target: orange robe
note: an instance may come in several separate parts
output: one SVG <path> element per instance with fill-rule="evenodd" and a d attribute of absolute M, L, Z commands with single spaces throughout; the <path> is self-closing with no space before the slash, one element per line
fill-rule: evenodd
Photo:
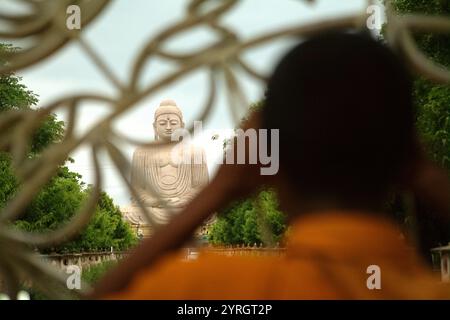
<path fill-rule="evenodd" d="M 439 275 L 432 274 L 415 253 L 404 241 L 398 228 L 391 222 L 372 215 L 347 212 L 325 212 L 318 214 L 311 214 L 298 218 L 292 226 L 290 231 L 285 255 L 278 257 L 224 256 L 207 252 L 201 253 L 198 259 L 193 261 L 182 261 L 181 254 L 172 254 L 167 256 L 154 266 L 137 274 L 125 290 L 107 297 L 113 299 L 356 299 L 409 299 L 450 298 L 450 286 L 441 282 Z M 380 289 L 369 289 L 367 283 L 375 283 L 369 279 L 374 273 L 368 267 L 374 265 L 379 267 Z"/>

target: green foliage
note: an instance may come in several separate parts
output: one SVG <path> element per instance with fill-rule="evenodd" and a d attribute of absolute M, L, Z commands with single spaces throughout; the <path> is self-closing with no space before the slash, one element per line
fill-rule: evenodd
<path fill-rule="evenodd" d="M 85 230 L 74 240 L 64 245 L 64 246 L 61 250 L 62 252 L 101 251 L 107 250 L 112 247 L 116 250 L 126 250 L 137 243 L 137 239 L 128 224 L 124 222 L 120 211 L 118 207 L 114 205 L 112 200 L 107 194 L 103 192 L 95 213 L 91 221 Z"/>
<path fill-rule="evenodd" d="M 7 201 L 14 195 L 18 187 L 18 183 L 11 166 L 11 159 L 10 155 L 4 152 L 0 152 L 0 209 L 2 209 Z"/>
<path fill-rule="evenodd" d="M 395 9 L 401 13 L 407 14 L 412 13 L 437 14 L 447 14 L 450 10 L 450 2 L 447 0 L 393 0 L 392 3 Z"/>
<path fill-rule="evenodd" d="M 71 171 L 65 166 L 61 166 L 56 174 L 41 190 L 26 209 L 21 219 L 15 222 L 15 226 L 29 232 L 42 232 L 53 230 L 66 224 L 82 206 L 84 202 L 89 196 L 90 190 L 81 180 L 81 175 Z M 67 252 L 96 251 L 113 248 L 117 250 L 124 250 L 135 244 L 137 240 L 129 225 L 123 221 L 119 208 L 115 206 L 112 200 L 106 193 L 102 193 L 101 198 L 92 219 L 84 231 L 75 239 L 57 248 L 51 248 L 50 250 L 62 253 Z M 12 74 L 0 75 L 0 113 L 17 110 L 26 110 L 32 113 L 38 100 L 36 95 L 25 87 L 21 82 L 21 78 Z M 32 136 L 28 157 L 38 157 L 40 152 L 51 144 L 60 142 L 64 134 L 64 123 L 58 120 L 55 114 L 50 114 Z M 11 163 L 11 156 L 6 152 L 0 152 L 0 208 L 4 207 L 8 200 L 12 198 L 16 192 L 20 192 L 20 185 L 14 173 Z M 2 53 L 9 53 L 17 50 L 11 46 L 0 44 L 0 64 L 6 63 L 2 58 Z"/>
<path fill-rule="evenodd" d="M 450 86 L 435 84 L 421 77 L 415 77 L 413 96 L 416 112 L 416 128 L 430 158 L 450 172 L 450 95 Z M 425 242 L 422 246 L 423 253 L 427 255 L 431 246 L 444 245 L 448 240 L 448 227 L 436 221 L 434 217 L 439 216 L 429 208 L 416 202 L 414 219 L 406 213 L 411 205 L 410 201 L 401 200 L 399 195 L 395 195 L 389 206 L 396 216 L 404 225 L 406 230 L 411 229 L 414 220 L 419 227 L 421 236 Z M 419 49 L 423 51 L 427 57 L 437 64 L 450 69 L 450 38 L 449 34 L 423 33 L 413 35 Z M 418 13 L 445 16 L 450 16 L 450 1 L 446 0 L 394 0 L 393 5 L 400 14 Z"/>
<path fill-rule="evenodd" d="M 37 232 L 57 229 L 56 228 L 63 222 L 68 220 L 82 204 L 85 196 L 78 178 L 65 177 L 59 173 L 49 181 L 49 182 L 33 200 L 27 209 L 25 215 L 15 224 L 20 228 L 30 232 Z"/>
<path fill-rule="evenodd" d="M 13 74 L 0 74 L 0 112 L 11 110 L 27 109 L 36 104 L 38 101 L 37 95 L 31 91 L 26 88 L 26 86 L 21 83 L 21 78 Z M 2 54 L 12 53 L 17 49 L 10 45 L 2 44 L 0 42 L 0 65 L 4 65 L 7 63 L 1 59 Z"/>
<path fill-rule="evenodd" d="M 249 245 L 265 243 L 275 243 L 279 242 L 286 229 L 285 215 L 279 211 L 277 197 L 273 190 L 269 189 L 260 191 L 256 197 L 233 202 L 225 210 L 221 211 L 215 223 L 213 224 L 209 233 L 209 242 L 215 245 Z"/>
<path fill-rule="evenodd" d="M 87 268 L 83 268 L 82 277 L 83 280 L 92 285 L 96 283 L 99 279 L 101 279 L 103 275 L 116 265 L 117 265 L 117 261 L 108 261 L 95 265 L 91 266 Z"/>
<path fill-rule="evenodd" d="M 25 85 L 21 83 L 22 78 L 10 73 L 0 75 L 0 112 L 3 112 L 13 110 L 26 110 L 31 111 L 38 101 L 38 96 L 31 91 L 27 89 Z M 58 121 L 55 114 L 50 114 L 34 134 L 30 146 L 30 156 L 33 156 L 37 154 L 50 144 L 60 141 L 64 132 L 64 121 Z M 10 45 L 0 44 L 0 55 L 7 53 L 13 52 L 17 49 Z M 0 65 L 4 65 L 5 61 L 0 60 Z"/>
<path fill-rule="evenodd" d="M 415 82 L 414 87 L 414 101 L 417 112 L 416 123 L 419 133 L 432 159 L 439 164 L 450 170 L 450 163 L 449 159 L 450 153 L 450 86 L 438 85 L 419 77 Z M 438 34 L 427 33 L 414 36 L 418 46 L 427 56 L 436 63 L 448 68 L 450 68 L 450 36 L 446 34 Z M 396 0 L 392 2 L 398 13 L 420 13 L 449 16 L 450 14 L 450 1 L 446 0 Z"/>
<path fill-rule="evenodd" d="M 73 176 L 58 176 L 53 178 L 32 202 L 21 219 L 16 222 L 16 226 L 24 230 L 31 232 L 43 232 L 55 229 L 62 226 L 66 223 L 74 216 L 88 196 L 90 192 L 89 188 L 83 188 L 77 177 Z M 137 243 L 137 239 L 130 227 L 122 218 L 121 212 L 118 207 L 114 205 L 112 200 L 106 193 L 102 192 L 101 197 L 94 214 L 90 222 L 84 230 L 74 239 L 56 248 L 50 248 L 43 252 L 56 252 L 60 253 L 94 251 L 103 251 L 108 250 L 112 247 L 116 250 L 126 250 Z"/>
<path fill-rule="evenodd" d="M 31 142 L 30 148 L 30 152 L 31 156 L 36 156 L 41 152 L 48 146 L 53 143 L 59 142 L 62 138 L 64 134 L 64 121 L 58 121 L 55 114 L 50 114 L 46 119 L 36 131 L 33 136 Z"/>
<path fill-rule="evenodd" d="M 450 86 L 434 85 L 422 79 L 418 79 L 415 83 L 414 95 L 417 109 L 417 120 L 416 125 L 431 157 L 435 162 L 450 170 Z"/>

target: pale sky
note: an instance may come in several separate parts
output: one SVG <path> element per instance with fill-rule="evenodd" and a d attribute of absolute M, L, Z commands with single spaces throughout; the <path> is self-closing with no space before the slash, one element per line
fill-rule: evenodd
<path fill-rule="evenodd" d="M 166 0 L 162 1 L 140 0 L 115 0 L 95 21 L 84 30 L 84 36 L 123 83 L 127 80 L 132 63 L 138 51 L 150 37 L 183 17 L 186 0 Z M 297 0 L 243 0 L 222 20 L 230 26 L 243 38 L 249 38 L 273 29 L 358 12 L 365 12 L 367 0 L 319 0 L 312 4 Z M 40 107 L 68 93 L 104 93 L 110 95 L 114 94 L 114 88 L 95 67 L 77 45 L 73 44 L 64 48 L 50 58 L 19 73 L 23 78 L 23 83 L 31 90 L 39 95 Z M 168 98 L 174 99 L 183 112 L 186 124 L 191 123 L 199 113 L 207 94 L 207 73 L 198 71 L 142 102 L 115 123 L 116 128 L 126 135 L 143 141 L 152 140 L 154 135 L 152 126 L 154 110 L 161 100 Z M 221 142 L 225 137 L 220 130 L 234 128 L 235 124 L 228 109 L 223 86 L 221 86 L 213 114 L 203 126 L 209 132 L 202 140 L 207 153 L 210 174 L 213 175 L 217 166 L 214 162 L 221 153 Z M 283 53 L 296 42 L 292 39 L 275 42 L 250 52 L 243 57 L 258 70 L 269 74 Z M 102 169 L 106 178 L 103 188 L 120 205 L 129 204 L 129 195 L 107 158 L 102 158 Z M 207 43 L 211 40 L 211 34 L 201 29 L 195 29 L 191 32 L 183 34 L 169 43 L 170 48 L 176 50 L 190 50 Z M 108 112 L 104 106 L 93 104 L 83 105 L 77 132 L 83 132 L 96 124 Z M 70 164 L 71 169 L 80 173 L 87 184 L 93 182 L 93 168 L 86 151 L 82 148 L 70 156 L 75 159 L 75 164 Z M 174 67 L 161 60 L 156 59 L 146 67 L 144 77 L 145 84 L 164 75 Z M 264 88 L 260 83 L 247 77 L 239 76 L 249 103 L 257 101 L 263 96 Z M 125 153 L 131 159 L 134 146 L 123 146 Z M 221 134 L 219 140 L 215 142 L 209 138 L 213 132 Z M 59 112 L 60 118 L 64 119 L 65 115 Z"/>

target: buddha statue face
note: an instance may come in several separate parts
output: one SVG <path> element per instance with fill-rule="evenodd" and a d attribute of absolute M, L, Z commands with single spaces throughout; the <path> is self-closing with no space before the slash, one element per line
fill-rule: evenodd
<path fill-rule="evenodd" d="M 166 114 L 162 114 L 157 117 L 154 124 L 154 128 L 157 140 L 162 140 L 165 142 L 171 141 L 172 134 L 178 129 L 183 128 L 184 125 L 180 118 L 177 114 L 168 113 Z"/>
<path fill-rule="evenodd" d="M 161 102 L 155 113 L 153 127 L 154 127 L 155 137 L 156 140 L 161 140 L 164 142 L 170 142 L 173 134 L 177 129 L 184 128 L 183 116 L 181 111 L 173 100 L 168 99 Z"/>

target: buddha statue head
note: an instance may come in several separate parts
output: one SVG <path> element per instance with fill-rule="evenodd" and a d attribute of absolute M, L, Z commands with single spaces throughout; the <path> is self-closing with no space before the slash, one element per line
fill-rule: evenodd
<path fill-rule="evenodd" d="M 184 128 L 183 116 L 181 111 L 173 100 L 167 99 L 169 100 L 163 100 L 158 107 L 155 112 L 153 127 L 154 127 L 155 137 L 156 140 L 161 140 L 165 142 L 170 142 L 173 132 L 178 129 Z"/>

